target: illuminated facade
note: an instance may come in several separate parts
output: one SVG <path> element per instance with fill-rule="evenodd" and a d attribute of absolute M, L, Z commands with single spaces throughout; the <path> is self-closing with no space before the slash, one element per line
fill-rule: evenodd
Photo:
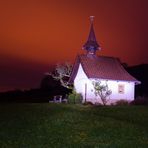
<path fill-rule="evenodd" d="M 130 102 L 134 99 L 135 85 L 140 83 L 141 82 L 137 80 L 126 71 L 120 63 L 119 59 L 118 58 L 102 56 L 97 56 L 96 53 L 97 50 L 100 50 L 100 46 L 97 42 L 94 31 L 93 24 L 93 17 L 91 17 L 91 24 L 90 31 L 87 42 L 84 44 L 83 49 L 87 50 L 86 54 L 80 55 L 77 56 L 71 75 L 70 80 L 71 83 L 73 83 L 77 93 L 81 93 L 83 97 L 83 102 L 87 101 L 88 102 L 92 102 L 93 104 L 98 103 L 102 103 L 101 99 L 97 96 L 96 98 L 94 91 L 94 88 L 92 82 L 97 80 L 101 81 L 101 84 L 107 84 L 109 88 L 112 92 L 108 99 L 108 104 L 116 102 L 118 100 L 122 100 L 120 99 L 126 100 Z"/>

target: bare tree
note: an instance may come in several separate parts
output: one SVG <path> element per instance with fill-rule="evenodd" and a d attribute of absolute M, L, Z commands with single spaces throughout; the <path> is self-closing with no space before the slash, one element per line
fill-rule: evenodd
<path fill-rule="evenodd" d="M 54 72 L 49 74 L 56 80 L 59 80 L 62 86 L 67 88 L 70 89 L 71 87 L 68 82 L 68 80 L 69 80 L 72 69 L 72 65 L 69 63 L 67 62 L 63 64 L 57 64 Z"/>
<path fill-rule="evenodd" d="M 112 92 L 113 91 L 109 90 L 107 83 L 105 85 L 101 84 L 101 81 L 99 80 L 95 80 L 97 81 L 93 81 L 92 83 L 94 87 L 94 92 L 96 96 L 99 96 L 104 106 L 106 105 L 109 100 L 108 99 L 109 95 L 110 96 Z"/>

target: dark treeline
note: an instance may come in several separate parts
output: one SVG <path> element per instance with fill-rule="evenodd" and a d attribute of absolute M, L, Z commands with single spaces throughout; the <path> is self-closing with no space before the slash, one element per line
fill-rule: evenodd
<path fill-rule="evenodd" d="M 135 94 L 136 97 L 140 96 L 143 97 L 148 97 L 148 64 L 143 64 L 134 66 L 128 67 L 126 67 L 126 70 L 133 76 L 140 81 L 141 81 L 141 84 L 140 85 L 136 85 L 136 89 Z"/>
<path fill-rule="evenodd" d="M 60 82 L 56 81 L 50 76 L 44 76 L 44 77 L 41 82 L 40 87 L 40 88 L 33 89 L 27 90 L 19 90 L 9 91 L 1 93 L 0 94 L 0 102 L 11 102 L 9 103 L 18 102 L 18 103 L 21 102 L 23 103 L 27 102 L 34 103 L 43 102 L 47 102 L 52 99 L 54 95 L 62 95 L 64 99 L 64 97 L 71 91 L 65 88 L 60 85 Z"/>

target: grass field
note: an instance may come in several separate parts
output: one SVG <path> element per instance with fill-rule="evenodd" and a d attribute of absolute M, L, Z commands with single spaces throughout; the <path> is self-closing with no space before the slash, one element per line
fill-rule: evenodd
<path fill-rule="evenodd" d="M 0 104 L 0 148 L 65 148 L 94 148 L 104 148 L 108 147 L 119 148 L 139 148 L 148 147 L 148 107 L 141 106 L 107 107 L 95 107 L 79 105 L 59 104 L 42 104 L 38 103 L 34 104 L 28 104 Z"/>

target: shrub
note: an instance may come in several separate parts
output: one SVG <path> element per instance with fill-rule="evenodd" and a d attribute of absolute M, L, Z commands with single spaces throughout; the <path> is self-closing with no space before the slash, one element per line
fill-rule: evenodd
<path fill-rule="evenodd" d="M 117 101 L 116 100 L 115 105 L 120 105 L 118 106 L 124 105 L 128 105 L 130 103 L 126 100 L 122 99 Z"/>
<path fill-rule="evenodd" d="M 71 92 L 68 96 L 68 103 L 74 104 L 78 104 L 82 103 L 82 96 L 79 92 L 78 94 L 74 89 L 72 92 L 72 94 Z"/>
<path fill-rule="evenodd" d="M 94 106 L 94 104 L 93 103 L 88 101 L 89 102 L 84 102 L 83 105 L 87 105 Z"/>
<path fill-rule="evenodd" d="M 129 104 L 133 105 L 148 105 L 148 99 L 146 98 L 140 97 L 134 100 Z"/>

